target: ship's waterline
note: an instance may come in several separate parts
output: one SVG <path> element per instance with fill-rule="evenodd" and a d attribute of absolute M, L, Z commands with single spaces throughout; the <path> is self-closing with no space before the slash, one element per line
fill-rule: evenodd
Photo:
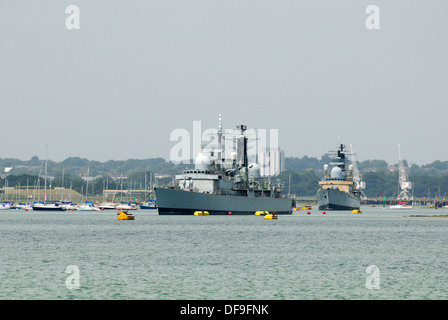
<path fill-rule="evenodd" d="M 193 215 L 196 210 L 207 210 L 211 215 L 230 214 L 235 214 L 254 215 L 256 211 L 265 211 L 274 212 L 278 214 L 292 214 L 293 201 L 291 199 L 281 198 L 252 197 L 232 196 L 226 196 L 214 194 L 198 193 L 186 191 L 163 188 L 156 188 L 155 192 L 158 205 L 158 211 L 160 215 L 169 214 L 189 214 Z"/>

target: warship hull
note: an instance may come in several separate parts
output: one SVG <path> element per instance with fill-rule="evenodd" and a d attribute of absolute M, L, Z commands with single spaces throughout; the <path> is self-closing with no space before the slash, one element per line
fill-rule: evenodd
<path fill-rule="evenodd" d="M 284 198 L 256 197 L 225 195 L 212 194 L 193 192 L 175 189 L 165 188 L 156 188 L 155 192 L 158 205 L 158 209 L 159 215 L 194 215 L 194 211 L 208 211 L 210 215 L 254 215 L 256 211 L 265 211 L 274 212 L 278 214 L 292 214 L 293 200 Z"/>
<path fill-rule="evenodd" d="M 318 202 L 318 206 L 319 210 L 349 210 L 360 209 L 360 198 L 352 194 L 348 193 L 335 189 L 327 188 L 329 189 L 320 189 L 317 193 Z"/>

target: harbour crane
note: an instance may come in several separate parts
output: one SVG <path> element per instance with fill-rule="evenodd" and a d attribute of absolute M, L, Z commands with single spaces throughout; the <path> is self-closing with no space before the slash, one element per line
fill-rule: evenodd
<path fill-rule="evenodd" d="M 408 181 L 407 172 L 407 168 L 405 167 L 401 152 L 400 144 L 398 144 L 399 164 L 399 184 L 400 192 L 397 198 L 397 201 L 408 201 L 413 200 L 413 196 L 411 194 L 410 190 L 412 190 L 412 182 Z"/>
<path fill-rule="evenodd" d="M 359 192 L 361 196 L 361 200 L 363 200 L 367 199 L 363 191 L 364 188 L 365 190 L 365 182 L 362 181 L 361 174 L 358 169 L 357 167 L 357 163 L 356 156 L 353 149 L 353 145 L 351 144 L 350 143 L 351 155 L 351 162 L 353 169 L 353 181 L 356 188 Z"/>

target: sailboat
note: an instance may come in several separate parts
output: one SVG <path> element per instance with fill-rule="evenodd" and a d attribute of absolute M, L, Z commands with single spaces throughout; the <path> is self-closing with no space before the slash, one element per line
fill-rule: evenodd
<path fill-rule="evenodd" d="M 397 202 L 397 204 L 395 205 L 390 205 L 389 209 L 412 209 L 412 205 L 407 205 L 407 203 L 405 202 Z"/>
<path fill-rule="evenodd" d="M 410 190 L 412 190 L 412 182 L 408 181 L 407 172 L 402 156 L 401 151 L 400 144 L 398 144 L 399 164 L 399 182 L 398 186 L 401 190 L 397 198 L 397 204 L 389 207 L 391 209 L 412 209 L 412 205 L 408 205 L 408 202 L 413 200 L 413 196 L 411 195 Z"/>
<path fill-rule="evenodd" d="M 146 200 L 139 204 L 140 209 L 157 209 L 157 204 L 156 200 L 152 200 L 150 199 L 151 193 L 151 186 L 153 186 L 152 181 L 152 173 L 150 173 L 150 181 L 148 189 L 149 191 L 146 197 Z M 145 187 L 146 185 L 146 173 L 145 175 Z"/>
<path fill-rule="evenodd" d="M 4 210 L 12 208 L 11 207 L 9 203 L 1 203 L 0 206 L 0 210 Z"/>
<path fill-rule="evenodd" d="M 99 208 L 95 206 L 93 202 L 86 201 L 86 203 L 85 204 L 81 204 L 78 206 L 78 210 L 81 211 L 100 211 L 100 209 Z"/>
<path fill-rule="evenodd" d="M 144 202 L 139 205 L 140 207 L 140 209 L 157 209 L 157 205 L 155 200 L 148 200 Z"/>
<path fill-rule="evenodd" d="M 98 207 L 94 206 L 94 203 L 86 200 L 85 203 L 86 204 L 80 204 L 77 209 L 80 211 L 98 211 L 100 210 Z M 89 168 L 87 169 L 86 188 L 86 198 L 87 200 L 88 188 L 89 172 Z"/>
<path fill-rule="evenodd" d="M 48 202 L 46 201 L 46 197 L 47 191 L 46 193 L 47 181 L 47 162 L 48 154 L 46 157 L 45 163 L 45 167 L 44 188 L 44 202 L 39 202 L 35 203 L 30 207 L 35 211 L 64 211 L 66 210 L 65 206 L 58 202 Z"/>

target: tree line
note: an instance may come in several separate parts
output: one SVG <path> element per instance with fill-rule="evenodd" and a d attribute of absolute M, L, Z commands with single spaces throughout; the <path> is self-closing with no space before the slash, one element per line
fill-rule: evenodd
<path fill-rule="evenodd" d="M 86 176 L 88 171 L 90 177 L 96 177 L 89 185 L 89 191 L 100 195 L 104 189 L 143 189 L 155 174 L 167 176 L 157 180 L 162 183 L 168 183 L 172 181 L 170 177 L 186 168 L 188 165 L 176 165 L 162 158 L 117 160 L 102 162 L 76 157 L 71 157 L 59 162 L 48 160 L 47 165 L 49 181 L 53 187 L 60 187 L 71 188 L 81 194 L 87 183 L 81 178 Z M 330 163 L 329 155 L 323 155 L 320 159 L 306 156 L 285 158 L 285 170 L 275 178 L 280 180 L 285 186 L 285 193 L 289 192 L 298 196 L 315 196 L 318 188 L 318 181 L 323 177 L 323 165 Z M 427 197 L 432 198 L 436 196 L 444 197 L 448 192 L 448 161 L 437 161 L 421 166 L 413 164 L 408 168 L 408 177 L 414 187 L 413 192 L 415 197 Z M 392 171 L 390 167 L 398 169 L 398 164 L 389 165 L 385 160 L 367 160 L 356 163 L 362 175 L 362 180 L 366 182 L 365 195 L 370 198 L 386 196 L 391 197 L 396 196 L 398 192 L 398 170 Z M 43 187 L 44 161 L 35 156 L 26 161 L 15 159 L 0 159 L 0 168 L 3 173 L 5 168 L 14 168 L 3 174 L 0 183 L 0 187 L 8 186 L 13 187 L 38 186 Z M 120 175 L 124 175 L 127 179 L 119 179 Z M 157 179 L 153 178 L 153 184 Z"/>
<path fill-rule="evenodd" d="M 320 160 L 316 158 L 310 158 L 306 156 L 299 158 L 285 158 L 285 169 L 278 177 L 286 187 L 285 191 L 294 194 L 302 196 L 315 196 L 318 189 L 318 182 L 323 176 L 323 165 L 330 163 L 330 158 L 325 154 Z M 413 196 L 425 198 L 444 197 L 448 196 L 448 161 L 437 161 L 421 166 L 414 164 L 409 167 L 405 160 L 405 164 L 407 168 L 408 180 L 413 183 Z M 366 160 L 361 162 L 357 162 L 357 167 L 361 173 L 362 179 L 366 184 L 365 195 L 369 198 L 373 198 L 385 196 L 389 198 L 398 195 L 399 189 L 398 180 L 399 182 L 398 163 L 390 165 L 385 160 Z"/>

